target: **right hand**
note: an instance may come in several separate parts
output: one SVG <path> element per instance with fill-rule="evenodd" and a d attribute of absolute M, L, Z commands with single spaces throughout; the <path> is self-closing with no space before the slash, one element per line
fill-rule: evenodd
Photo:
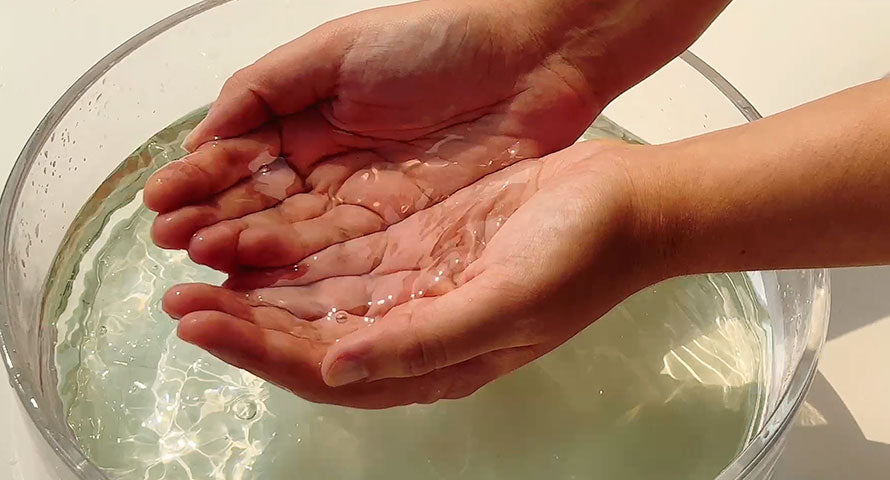
<path fill-rule="evenodd" d="M 179 320 L 179 336 L 227 362 L 250 371 L 309 400 L 373 409 L 466 396 L 485 384 L 541 356 L 567 340 L 633 292 L 664 277 L 653 254 L 658 236 L 641 224 L 628 163 L 645 159 L 650 148 L 586 142 L 541 159 L 527 159 L 486 177 L 384 231 L 330 246 L 298 266 L 231 277 L 226 288 L 200 284 L 177 285 L 164 297 L 164 310 Z"/>

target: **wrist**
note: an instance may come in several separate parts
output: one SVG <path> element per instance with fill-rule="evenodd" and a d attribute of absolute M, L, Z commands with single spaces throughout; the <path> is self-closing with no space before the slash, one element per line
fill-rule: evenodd
<path fill-rule="evenodd" d="M 630 293 L 666 279 L 683 274 L 683 267 L 678 263 L 677 248 L 678 235 L 682 232 L 676 230 L 672 219 L 673 205 L 669 208 L 665 201 L 670 200 L 659 183 L 657 170 L 661 165 L 662 147 L 645 145 L 632 145 L 621 142 L 603 141 L 585 142 L 592 149 L 586 160 L 596 172 L 586 190 L 586 195 L 592 195 L 588 202 L 592 205 L 590 213 L 594 218 L 599 218 L 605 213 L 614 220 L 615 228 L 609 230 L 610 243 L 614 245 L 613 252 L 614 267 L 627 282 Z"/>
<path fill-rule="evenodd" d="M 625 149 L 621 157 L 622 164 L 629 186 L 629 196 L 631 219 L 629 238 L 637 247 L 639 261 L 654 283 L 673 277 L 696 273 L 694 268 L 684 254 L 684 247 L 695 230 L 696 211 L 684 203 L 690 197 L 687 193 L 688 182 L 684 183 L 681 175 L 675 175 L 674 165 L 681 145 L 670 144 L 661 146 L 634 146 Z"/>
<path fill-rule="evenodd" d="M 527 28 L 550 62 L 565 64 L 578 71 L 598 98 L 607 103 L 660 68 L 688 48 L 704 31 L 729 2 L 729 0 L 667 0 L 657 1 L 635 0 L 511 0 L 508 8 L 496 1 L 490 4 L 511 18 L 504 25 L 516 25 Z"/>

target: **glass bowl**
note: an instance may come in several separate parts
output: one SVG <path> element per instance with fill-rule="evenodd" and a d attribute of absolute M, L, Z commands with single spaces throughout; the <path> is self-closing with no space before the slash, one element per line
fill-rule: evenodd
<path fill-rule="evenodd" d="M 335 2 L 304 2 L 284 0 L 204 0 L 153 25 L 112 51 L 71 86 L 35 129 L 16 162 L 0 201 L 2 294 L 0 298 L 0 348 L 12 384 L 35 427 L 51 449 L 44 461 L 61 465 L 55 471 L 60 478 L 95 480 L 108 478 L 85 458 L 67 425 L 57 390 L 53 359 L 54 324 L 48 321 L 53 302 L 44 302 L 45 281 L 53 275 L 53 253 L 60 249 L 75 215 L 106 178 L 134 148 L 175 119 L 211 101 L 228 75 L 279 45 L 328 20 L 389 2 L 366 0 Z M 772 317 L 773 369 L 764 411 L 748 444 L 717 478 L 721 480 L 768 478 L 783 445 L 784 435 L 813 378 L 828 322 L 829 280 L 824 269 L 749 273 L 763 304 Z M 742 95 L 703 61 L 688 52 L 613 102 L 604 115 L 650 143 L 662 143 L 758 119 L 759 114 Z M 245 23 L 243 18 L 263 18 L 262 22 Z"/>

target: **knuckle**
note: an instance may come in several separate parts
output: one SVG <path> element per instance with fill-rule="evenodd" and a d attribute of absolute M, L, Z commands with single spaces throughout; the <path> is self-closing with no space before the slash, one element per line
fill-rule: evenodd
<path fill-rule="evenodd" d="M 254 79 L 253 70 L 252 65 L 238 69 L 225 81 L 224 86 L 234 89 L 249 89 L 250 86 Z"/>

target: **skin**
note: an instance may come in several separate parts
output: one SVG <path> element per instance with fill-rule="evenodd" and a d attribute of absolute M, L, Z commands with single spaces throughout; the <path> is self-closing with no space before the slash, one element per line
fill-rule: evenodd
<path fill-rule="evenodd" d="M 436 203 L 486 175 L 523 160 L 538 158 L 572 144 L 608 101 L 683 51 L 725 5 L 725 1 L 536 0 L 479 2 L 431 0 L 362 12 L 324 25 L 274 51 L 228 79 L 206 120 L 197 127 L 185 145 L 195 152 L 161 170 L 148 181 L 144 195 L 146 206 L 160 213 L 151 233 L 161 247 L 187 249 L 195 261 L 223 271 L 284 266 L 296 263 L 330 245 L 378 231 Z M 286 160 L 286 171 L 276 174 L 273 194 L 256 170 L 278 156 Z"/>
<path fill-rule="evenodd" d="M 151 234 L 162 248 L 187 248 L 193 260 L 232 274 L 225 288 L 185 284 L 169 291 L 164 308 L 180 321 L 179 336 L 310 400 L 372 409 L 461 397 L 555 348 L 632 293 L 663 278 L 643 229 L 631 163 L 650 154 L 625 146 L 590 142 L 548 155 L 571 144 L 606 103 L 686 48 L 728 2 L 720 1 L 562 1 L 450 2 L 432 0 L 365 12 L 327 24 L 274 51 L 229 79 L 210 113 L 185 144 L 193 153 L 156 173 L 145 186 L 145 205 L 160 213 Z M 260 168 L 280 157 L 270 172 Z"/>
<path fill-rule="evenodd" d="M 380 233 L 362 237 L 321 250 L 311 264 L 296 266 L 303 275 L 292 275 L 294 268 L 230 278 L 228 286 L 271 285 L 245 292 L 196 284 L 176 286 L 165 298 L 164 309 L 180 321 L 179 336 L 234 364 L 248 369 L 312 401 L 375 408 L 466 396 L 486 383 L 555 348 L 645 283 L 643 271 L 631 275 L 624 259 L 641 257 L 625 239 L 632 236 L 629 186 L 610 144 L 587 142 L 545 158 L 520 162 L 489 176 Z"/>
<path fill-rule="evenodd" d="M 231 278 L 230 283 L 278 285 L 242 292 L 203 285 L 184 285 L 170 291 L 164 307 L 180 320 L 179 335 L 233 364 L 248 369 L 312 401 L 375 408 L 460 397 L 555 348 L 632 293 L 666 277 L 704 272 L 890 263 L 890 225 L 876 220 L 890 216 L 885 193 L 890 177 L 890 81 L 886 80 L 858 87 L 762 121 L 662 146 L 632 146 L 590 141 L 538 160 L 526 160 L 461 190 L 451 198 L 377 234 L 336 245 L 318 254 L 321 267 L 293 277 L 293 269 Z M 350 310 L 343 321 L 327 307 Z M 468 266 L 447 269 L 456 257 Z M 442 269 L 447 281 L 429 282 Z M 409 296 L 420 288 L 428 289 L 423 296 Z M 371 326 L 364 321 L 366 314 L 376 319 Z"/>

